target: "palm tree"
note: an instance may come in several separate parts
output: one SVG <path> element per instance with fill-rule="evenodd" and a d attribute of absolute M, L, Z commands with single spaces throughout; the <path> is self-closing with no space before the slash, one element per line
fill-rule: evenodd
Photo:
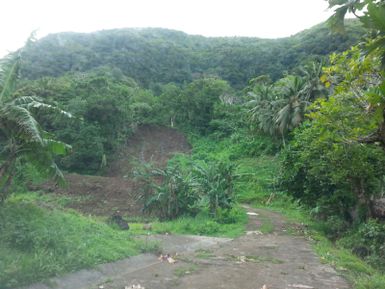
<path fill-rule="evenodd" d="M 32 113 L 39 110 L 49 110 L 70 117 L 70 114 L 61 110 L 55 106 L 43 102 L 40 98 L 33 96 L 28 96 L 14 97 L 21 61 L 20 54 L 10 56 L 0 62 L 0 202 L 6 199 L 9 192 L 9 188 L 17 171 L 16 163 L 30 163 L 43 174 L 56 177 L 63 180 L 63 175 L 53 160 L 55 155 L 62 155 L 68 152 L 71 147 L 59 141 L 55 140 L 46 132 L 41 128 Z"/>
<path fill-rule="evenodd" d="M 254 125 L 255 123 L 259 130 L 270 135 L 274 135 L 276 130 L 275 121 L 275 114 L 277 110 L 277 97 L 275 93 L 274 88 L 272 85 L 261 84 L 254 87 L 253 91 L 249 92 L 248 95 L 251 99 L 245 105 L 249 108 L 248 112 L 250 116 L 250 119 Z"/>
<path fill-rule="evenodd" d="M 310 66 L 303 67 L 301 70 L 304 76 L 303 77 L 295 76 L 289 76 L 283 79 L 281 82 L 283 98 L 281 104 L 281 108 L 277 113 L 275 122 L 279 131 L 283 137 L 287 132 L 300 125 L 304 120 L 306 109 L 314 100 L 327 94 L 326 88 L 325 88 L 320 79 L 322 72 L 322 63 L 313 62 Z"/>
<path fill-rule="evenodd" d="M 278 129 L 282 136 L 292 129 L 297 126 L 303 121 L 304 113 L 305 108 L 308 102 L 304 97 L 304 93 L 305 83 L 304 79 L 298 76 L 291 76 L 284 79 L 282 88 L 284 97 L 281 102 L 281 109 L 277 112 L 276 116 L 275 123 Z"/>
<path fill-rule="evenodd" d="M 327 95 L 327 90 L 324 84 L 322 83 L 321 78 L 323 72 L 322 67 L 323 69 L 323 62 L 312 62 L 311 64 L 301 68 L 300 69 L 303 75 L 305 83 L 302 91 L 303 99 L 309 102 L 311 102 L 320 97 L 323 97 Z"/>

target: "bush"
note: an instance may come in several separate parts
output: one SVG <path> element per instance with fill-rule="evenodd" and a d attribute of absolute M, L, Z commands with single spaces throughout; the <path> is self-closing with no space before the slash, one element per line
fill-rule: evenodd
<path fill-rule="evenodd" d="M 350 249 L 354 253 L 375 267 L 385 270 L 385 224 L 377 220 L 372 219 L 367 222 L 361 224 L 351 232 L 339 241 L 339 243 L 346 248 Z"/>
<path fill-rule="evenodd" d="M 215 221 L 221 224 L 233 224 L 247 221 L 247 216 L 244 211 L 244 210 L 239 207 L 234 207 L 231 209 L 226 209 L 218 208 L 216 214 Z"/>
<path fill-rule="evenodd" d="M 322 214 L 325 219 L 329 216 L 336 215 L 353 223 L 365 220 L 370 214 L 370 199 L 376 194 L 382 190 L 382 179 L 385 172 L 385 156 L 382 149 L 378 145 L 360 143 L 356 140 L 365 135 L 369 135 L 373 129 L 373 121 L 367 117 L 367 113 L 362 110 L 353 96 L 349 95 L 341 95 L 326 100 L 319 101 L 317 110 L 311 114 L 313 122 L 305 122 L 302 127 L 294 131 L 294 136 L 290 144 L 282 153 L 281 173 L 279 178 L 281 189 L 288 192 L 310 208 L 323 208 Z"/>
<path fill-rule="evenodd" d="M 182 215 L 189 216 L 194 216 L 200 212 L 207 211 L 213 216 L 216 216 L 218 209 L 231 209 L 234 203 L 233 178 L 234 166 L 228 162 L 198 162 L 188 161 L 184 158 L 178 158 L 169 162 L 168 166 L 164 169 L 151 169 L 146 172 L 142 172 L 140 176 L 145 184 L 152 189 L 149 195 L 145 196 L 145 210 L 156 213 L 162 219 L 174 219 Z"/>

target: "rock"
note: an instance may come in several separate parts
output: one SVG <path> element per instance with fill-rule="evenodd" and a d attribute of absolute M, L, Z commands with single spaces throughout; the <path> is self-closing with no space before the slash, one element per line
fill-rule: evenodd
<path fill-rule="evenodd" d="M 114 224 L 118 225 L 119 228 L 123 230 L 129 230 L 129 226 L 127 222 L 124 220 L 122 216 L 121 216 L 119 211 L 117 211 L 111 216 L 110 221 L 113 225 Z"/>

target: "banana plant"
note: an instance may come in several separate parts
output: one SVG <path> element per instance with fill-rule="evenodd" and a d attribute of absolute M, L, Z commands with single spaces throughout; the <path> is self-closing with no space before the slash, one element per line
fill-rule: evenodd
<path fill-rule="evenodd" d="M 53 105 L 44 102 L 41 98 L 34 96 L 15 96 L 21 63 L 21 53 L 11 55 L 1 61 L 0 66 L 0 202 L 4 201 L 9 193 L 9 189 L 17 172 L 17 163 L 30 163 L 40 172 L 47 176 L 53 176 L 59 181 L 63 181 L 63 175 L 53 159 L 57 155 L 65 155 L 71 150 L 70 146 L 64 143 L 54 139 L 52 135 L 43 130 L 35 118 L 34 114 L 42 110 L 47 110 L 56 114 L 60 114 L 66 117 L 72 117 L 72 115 L 64 111 Z"/>

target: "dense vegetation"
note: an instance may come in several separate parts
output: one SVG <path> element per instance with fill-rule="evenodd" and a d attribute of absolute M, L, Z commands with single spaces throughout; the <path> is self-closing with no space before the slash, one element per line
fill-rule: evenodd
<path fill-rule="evenodd" d="M 330 1 L 331 7 L 337 6 L 337 13 L 328 21 L 335 29 L 342 30 L 341 21 L 347 11 L 356 12 L 364 9 L 360 21 L 347 21 L 346 34 L 330 34 L 325 23 L 286 39 L 269 40 L 246 38 L 206 38 L 173 31 L 157 29 L 103 31 L 89 34 L 63 33 L 49 36 L 36 42 L 29 42 L 22 52 L 22 62 L 13 62 L 20 66 L 2 66 L 4 74 L 21 77 L 2 77 L 0 105 L 0 147 L 0 196 L 5 200 L 13 179 L 16 186 L 31 178 L 34 161 L 24 153 L 38 150 L 46 153 L 43 165 L 56 169 L 56 162 L 66 171 L 102 175 L 117 150 L 140 124 L 154 124 L 175 127 L 187 134 L 193 146 L 193 154 L 173 157 L 165 168 L 138 167 L 136 173 L 142 184 L 146 210 L 167 221 L 169 231 L 218 235 L 226 233 L 233 236 L 241 232 L 246 219 L 236 202 L 246 202 L 259 206 L 285 207 L 289 213 L 300 208 L 315 218 L 316 227 L 324 233 L 338 246 L 346 248 L 374 266 L 361 273 L 374 279 L 363 278 L 356 282 L 357 288 L 383 288 L 384 280 L 376 272 L 385 270 L 384 224 L 381 220 L 384 216 L 373 210 L 373 204 L 384 195 L 385 157 L 385 96 L 384 65 L 385 1 Z M 13 196 L 1 205 L 0 212 L 3 216 L 0 227 L 7 234 L 0 234 L 0 240 L 13 252 L 29 241 L 32 248 L 23 249 L 28 255 L 41 246 L 41 241 L 29 228 L 39 229 L 52 224 L 18 220 L 25 205 L 16 202 L 18 196 Z M 83 220 L 80 216 L 66 215 L 54 211 L 50 219 L 67 221 L 73 217 L 81 228 Z M 83 263 L 49 272 L 54 273 L 107 260 L 103 254 Z M 37 206 L 35 201 L 29 209 L 37 220 L 41 220 L 47 212 Z M 7 153 L 13 147 L 26 147 L 22 155 Z M 7 287 L 17 283 L 11 273 L 6 274 Z M 64 246 L 53 238 L 46 250 Z M 111 243 L 123 237 L 106 230 L 106 238 L 111 235 Z M 368 38 L 358 46 L 354 46 L 365 32 Z M 116 253 L 121 256 L 133 253 L 131 246 L 129 252 Z M 63 143 L 72 145 L 72 153 L 66 154 L 70 148 Z M 65 226 L 58 236 L 66 235 Z M 16 229 L 13 219 L 22 225 Z M 38 112 L 36 108 L 50 108 Z M 95 230 L 105 230 L 97 225 Z M 354 271 L 353 266 L 343 265 Z M 19 110 L 24 113 L 12 115 Z"/>
<path fill-rule="evenodd" d="M 349 33 L 344 36 L 332 35 L 325 24 L 321 24 L 313 28 L 288 38 L 274 40 L 238 37 L 232 38 L 207 38 L 200 36 L 191 36 L 181 32 L 162 29 L 126 29 L 102 31 L 88 34 L 74 33 L 63 33 L 50 35 L 38 41 L 25 51 L 26 55 L 22 76 L 28 79 L 39 79 L 46 76 L 52 76 L 57 77 L 69 72 L 86 72 L 96 69 L 105 68 L 115 75 L 123 75 L 134 78 L 142 87 L 156 89 L 158 84 L 164 84 L 172 82 L 182 84 L 204 76 L 216 76 L 228 81 L 233 87 L 242 88 L 247 84 L 248 80 L 257 75 L 268 74 L 273 80 L 281 77 L 285 71 L 290 71 L 296 67 L 302 62 L 325 56 L 334 51 L 344 51 L 359 40 L 364 32 L 358 21 L 351 21 L 348 26 Z"/>

